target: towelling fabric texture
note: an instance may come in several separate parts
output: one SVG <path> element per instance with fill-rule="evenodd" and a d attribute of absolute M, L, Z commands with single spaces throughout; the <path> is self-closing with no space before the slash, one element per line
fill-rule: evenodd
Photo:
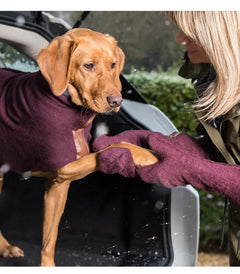
<path fill-rule="evenodd" d="M 8 69 L 0 69 L 0 162 L 0 166 L 5 163 L 10 165 L 11 170 L 16 171 L 45 171 L 57 169 L 77 159 L 78 148 L 74 141 L 74 136 L 89 120 L 95 114 L 90 110 L 75 105 L 71 102 L 70 98 L 63 95 L 57 97 L 53 95 L 46 81 L 40 71 L 33 73 L 29 73 Z M 91 122 L 84 130 L 85 146 L 84 150 L 86 155 L 88 151 L 88 144 L 91 138 L 90 130 L 91 128 Z"/>

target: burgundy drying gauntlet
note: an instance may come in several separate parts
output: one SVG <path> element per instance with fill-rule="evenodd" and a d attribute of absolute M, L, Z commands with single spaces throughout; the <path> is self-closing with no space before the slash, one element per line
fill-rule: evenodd
<path fill-rule="evenodd" d="M 102 136 L 95 140 L 93 146 L 96 151 L 104 148 L 113 143 L 117 143 L 123 141 L 139 145 L 154 150 L 158 155 L 159 161 L 155 164 L 143 167 L 134 165 L 131 153 L 128 149 L 122 148 L 114 148 L 104 151 L 99 154 L 99 170 L 109 174 L 118 173 L 126 177 L 132 177 L 139 176 L 143 181 L 168 187 L 172 187 L 190 184 L 194 186 L 211 192 L 215 192 L 226 196 L 240 204 L 240 167 L 227 164 L 214 162 L 206 159 L 206 156 L 203 150 L 197 143 L 195 139 L 184 133 L 178 135 L 174 137 L 170 138 L 161 134 L 162 133 L 140 130 L 126 131 L 113 137 Z"/>
<path fill-rule="evenodd" d="M 148 142 L 151 149 L 158 153 L 159 160 L 156 164 L 144 167 L 136 166 L 136 173 L 143 181 L 160 185 L 167 187 L 173 187 L 181 185 L 191 184 L 196 187 L 212 192 L 215 192 L 227 196 L 235 202 L 240 204 L 240 167 L 223 163 L 214 162 L 188 152 L 183 151 L 168 145 L 162 141 L 162 143 L 158 143 L 156 136 L 149 136 Z"/>

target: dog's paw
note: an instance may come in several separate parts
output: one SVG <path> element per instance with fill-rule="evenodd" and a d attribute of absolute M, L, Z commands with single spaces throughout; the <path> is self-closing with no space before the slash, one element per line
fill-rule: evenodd
<path fill-rule="evenodd" d="M 6 258 L 13 258 L 24 257 L 24 253 L 23 250 L 22 250 L 16 246 L 12 246 L 10 245 L 8 246 L 1 252 L 3 257 Z"/>

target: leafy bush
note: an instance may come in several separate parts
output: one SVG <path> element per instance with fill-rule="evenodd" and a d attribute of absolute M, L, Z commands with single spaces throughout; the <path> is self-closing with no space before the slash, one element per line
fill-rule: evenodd
<path fill-rule="evenodd" d="M 141 71 L 139 71 L 125 76 L 136 88 L 146 99 L 149 103 L 154 105 L 164 112 L 179 130 L 183 132 L 186 132 L 192 135 L 195 135 L 195 129 L 197 121 L 194 114 L 191 106 L 193 100 L 195 96 L 195 91 L 192 85 L 190 80 L 186 80 L 177 75 L 176 71 L 165 73 L 167 72 L 162 73 Z"/>
<path fill-rule="evenodd" d="M 149 103 L 154 105 L 166 114 L 178 129 L 181 132 L 186 132 L 192 136 L 196 136 L 195 129 L 197 122 L 193 109 L 191 106 L 195 96 L 195 91 L 190 80 L 186 80 L 177 75 L 177 71 L 173 70 L 168 72 L 148 72 L 144 71 L 138 71 L 125 76 L 145 98 Z M 224 199 L 221 195 L 214 194 L 214 195 L 202 190 L 198 190 L 200 197 L 200 249 L 213 251 L 219 248 L 220 244 L 222 220 L 223 215 Z M 224 251 L 226 248 L 226 241 L 224 244 Z"/>

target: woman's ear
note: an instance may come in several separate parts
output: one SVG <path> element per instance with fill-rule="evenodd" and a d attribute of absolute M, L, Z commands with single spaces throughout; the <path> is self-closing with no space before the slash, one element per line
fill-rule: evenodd
<path fill-rule="evenodd" d="M 67 37 L 63 35 L 55 38 L 50 44 L 41 50 L 39 54 L 37 59 L 39 67 L 43 76 L 44 76 L 48 83 L 54 95 L 59 96 L 66 90 L 70 75 L 69 69 L 71 62 L 71 57 L 73 52 L 76 47 L 75 43 Z"/>

